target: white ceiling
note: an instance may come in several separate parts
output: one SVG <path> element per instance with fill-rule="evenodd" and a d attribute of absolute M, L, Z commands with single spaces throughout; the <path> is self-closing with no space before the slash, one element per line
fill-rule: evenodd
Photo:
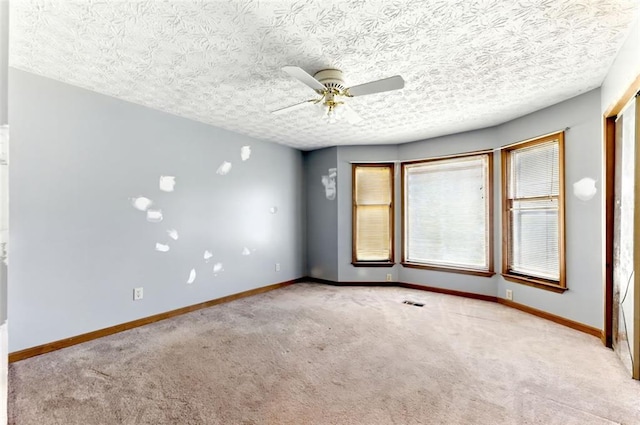
<path fill-rule="evenodd" d="M 495 125 L 566 99 L 600 86 L 640 7 L 638 0 L 386 0 L 156 1 L 16 0 L 11 2 L 10 62 L 11 66 L 119 98 L 251 136 L 307 150 L 333 145 L 399 143 Z M 356 125 L 323 122 L 314 106 L 277 117 L 269 111 L 314 97 L 313 91 L 280 70 L 283 65 L 297 65 L 312 73 L 324 68 L 342 68 L 348 86 L 399 74 L 407 81 L 404 90 L 347 99 L 365 121 Z"/>

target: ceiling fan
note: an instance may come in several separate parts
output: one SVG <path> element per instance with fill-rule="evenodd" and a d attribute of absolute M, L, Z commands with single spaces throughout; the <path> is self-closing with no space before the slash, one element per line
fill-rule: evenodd
<path fill-rule="evenodd" d="M 331 123 L 343 117 L 350 123 L 358 123 L 363 119 L 341 99 L 345 98 L 366 95 L 400 89 L 404 88 L 404 79 L 398 75 L 350 87 L 345 88 L 342 71 L 337 69 L 323 69 L 312 76 L 301 68 L 296 66 L 286 66 L 281 69 L 291 76 L 298 79 L 316 92 L 320 97 L 272 111 L 273 114 L 283 114 L 307 105 L 318 105 L 322 107 L 325 119 Z"/>

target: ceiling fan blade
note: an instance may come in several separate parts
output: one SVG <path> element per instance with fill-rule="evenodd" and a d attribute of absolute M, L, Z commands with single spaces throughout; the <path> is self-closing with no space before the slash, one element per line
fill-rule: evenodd
<path fill-rule="evenodd" d="M 353 109 L 347 104 L 344 104 L 339 106 L 343 108 L 343 113 L 345 120 L 351 124 L 357 124 L 363 121 L 363 118 Z"/>
<path fill-rule="evenodd" d="M 300 108 L 308 104 L 310 104 L 318 101 L 316 99 L 312 99 L 303 102 L 288 106 L 272 111 L 271 113 L 277 115 L 292 111 Z"/>
<path fill-rule="evenodd" d="M 296 78 L 314 90 L 319 91 L 323 91 L 327 88 L 312 76 L 305 71 L 301 68 L 296 66 L 285 66 L 281 69 L 290 75 L 295 78 Z"/>
<path fill-rule="evenodd" d="M 398 75 L 391 77 L 366 83 L 355 86 L 348 89 L 348 93 L 352 96 L 360 96 L 383 92 L 400 89 L 404 88 L 404 79 Z"/>

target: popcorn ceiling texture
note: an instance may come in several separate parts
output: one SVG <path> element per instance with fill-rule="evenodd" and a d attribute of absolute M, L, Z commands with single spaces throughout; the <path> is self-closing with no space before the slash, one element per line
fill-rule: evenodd
<path fill-rule="evenodd" d="M 308 150 L 331 145 L 400 143 L 499 124 L 600 86 L 640 6 L 636 0 L 521 0 L 508 2 L 487 0 L 381 1 L 237 1 L 130 1 L 106 2 L 25 0 L 11 2 L 10 66 L 254 137 Z M 350 104 L 365 120 L 356 126 L 343 122 L 329 125 L 320 118 L 318 108 L 310 107 L 275 117 L 269 111 L 315 97 L 312 91 L 280 70 L 283 65 L 298 65 L 312 74 L 323 68 L 342 68 L 348 86 L 399 74 L 407 81 L 404 90 L 348 100 Z"/>

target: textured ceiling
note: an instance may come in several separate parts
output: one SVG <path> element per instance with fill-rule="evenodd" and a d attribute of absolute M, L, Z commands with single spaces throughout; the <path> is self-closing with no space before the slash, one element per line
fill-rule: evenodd
<path fill-rule="evenodd" d="M 638 0 L 476 0 L 224 1 L 47 1 L 17 0 L 11 2 L 10 65 L 71 84 L 262 139 L 306 149 L 333 145 L 399 143 L 495 125 L 566 99 L 600 86 L 640 6 Z M 404 90 L 349 99 L 350 106 L 365 119 L 358 125 L 324 122 L 313 105 L 278 117 L 269 111 L 314 97 L 313 91 L 280 70 L 283 65 L 297 65 L 312 73 L 324 68 L 342 68 L 348 86 L 399 74 L 407 81 Z"/>

